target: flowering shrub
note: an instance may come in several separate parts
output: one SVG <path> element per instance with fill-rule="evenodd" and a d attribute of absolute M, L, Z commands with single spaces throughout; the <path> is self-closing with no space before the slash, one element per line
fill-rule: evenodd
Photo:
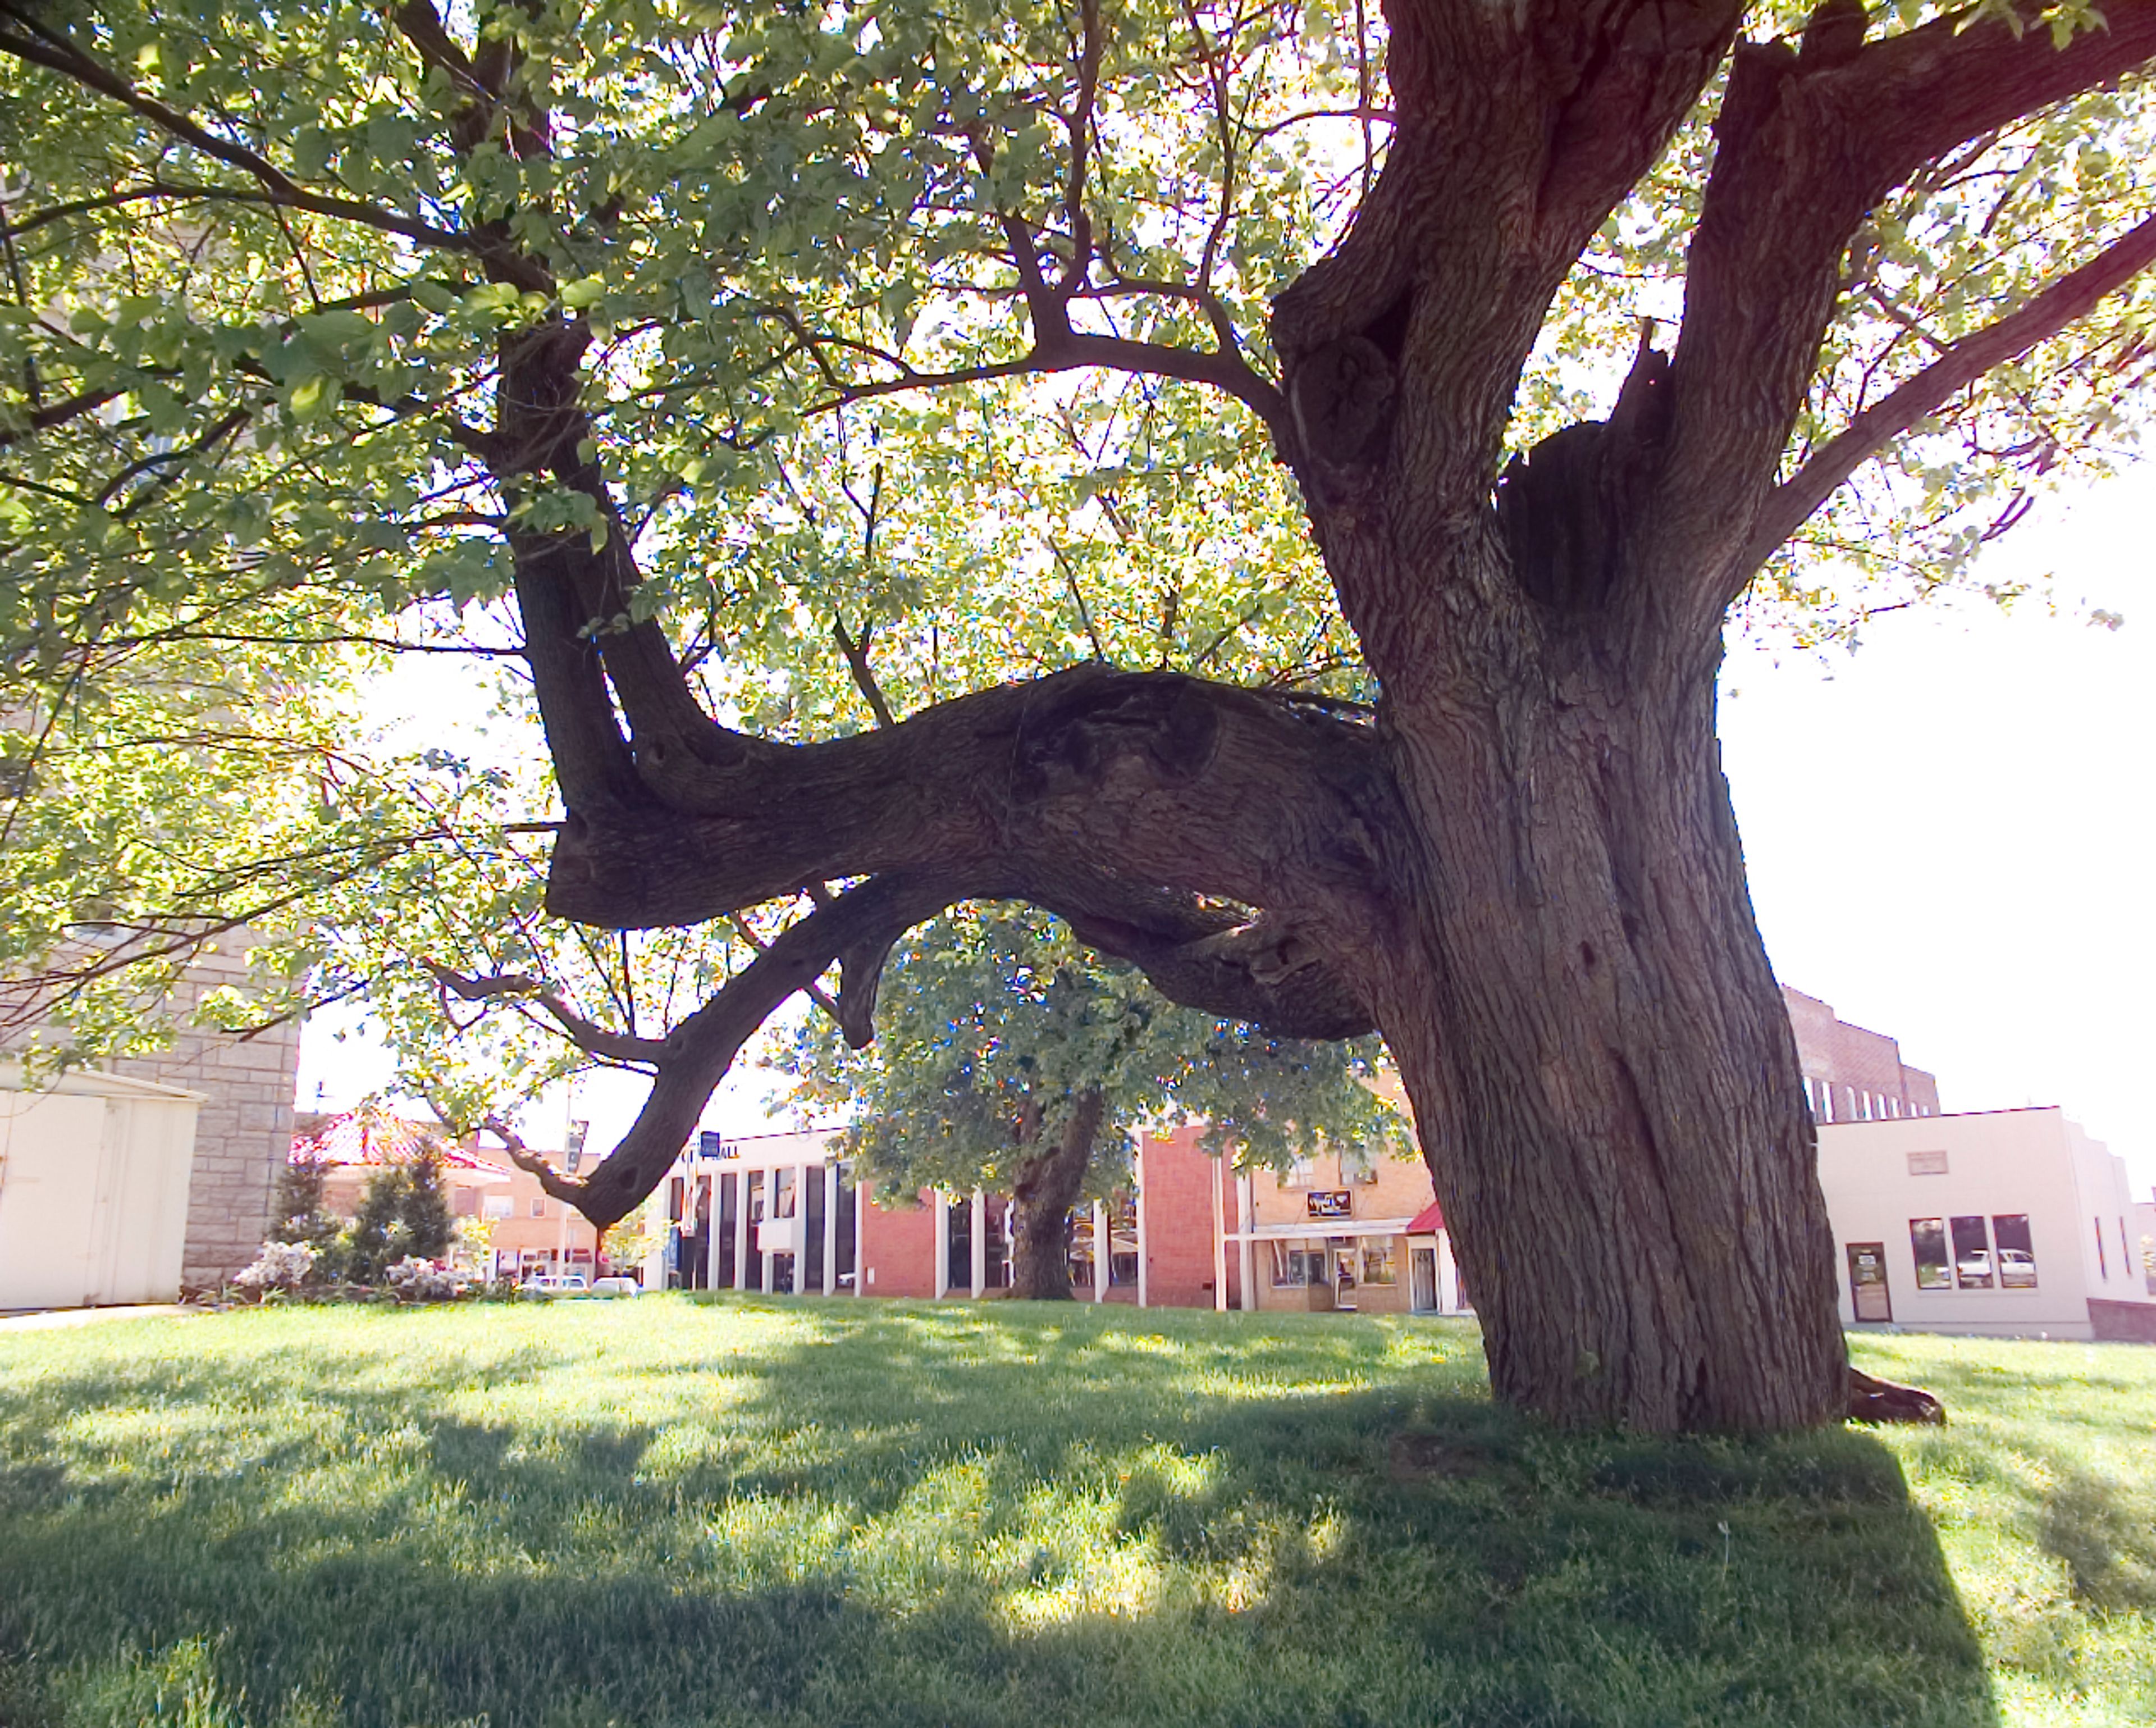
<path fill-rule="evenodd" d="M 264 1242 L 257 1260 L 235 1274 L 233 1282 L 241 1288 L 260 1292 L 296 1288 L 307 1282 L 318 1257 L 318 1250 L 310 1243 L 270 1241 Z"/>
<path fill-rule="evenodd" d="M 398 1299 L 408 1301 L 444 1301 L 455 1299 L 466 1293 L 466 1282 L 461 1276 L 437 1266 L 434 1263 L 408 1255 L 386 1268 L 385 1279 Z"/>

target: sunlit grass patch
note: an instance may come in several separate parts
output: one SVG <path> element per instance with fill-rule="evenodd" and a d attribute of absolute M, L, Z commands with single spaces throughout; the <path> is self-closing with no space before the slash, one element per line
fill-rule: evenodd
<path fill-rule="evenodd" d="M 673 1299 L 433 1313 L 264 1312 L 0 1339 L 0 1725 L 85 1728 L 162 1720 L 228 1728 L 437 1728 L 437 1725 L 909 1724 L 1825 1724 L 2143 1721 L 2156 1715 L 2155 1351 L 1910 1339 L 1861 1340 L 1868 1366 L 1942 1388 L 1956 1418 L 1947 1430 L 1666 1443 L 1548 1432 L 1490 1405 L 1472 1328 L 1457 1322 L 1251 1317 L 1006 1303 L 946 1305 Z"/>

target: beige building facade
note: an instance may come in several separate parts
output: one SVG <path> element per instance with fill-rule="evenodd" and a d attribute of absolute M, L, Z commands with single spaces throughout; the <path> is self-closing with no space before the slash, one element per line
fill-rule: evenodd
<path fill-rule="evenodd" d="M 1376 1314 L 1462 1312 L 1466 1307 L 1428 1170 L 1420 1160 L 1319 1149 L 1300 1159 L 1287 1170 L 1246 1172 L 1240 1178 L 1247 1226 L 1228 1237 L 1245 1261 L 1245 1307 L 1263 1310 L 1342 1311 Z"/>
<path fill-rule="evenodd" d="M 1897 1325 L 1935 1332 L 2083 1339 L 2138 1335 L 2156 1324 L 2156 1306 L 2143 1273 L 2124 1164 L 2055 1107 L 1820 1125 L 1820 1175 L 1835 1236 L 1841 1315 L 1846 1325 Z"/>

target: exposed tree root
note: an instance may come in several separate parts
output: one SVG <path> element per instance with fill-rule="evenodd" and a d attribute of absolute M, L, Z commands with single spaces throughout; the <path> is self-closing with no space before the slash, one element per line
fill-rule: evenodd
<path fill-rule="evenodd" d="M 1909 1422 L 1944 1426 L 1947 1420 L 1944 1407 L 1938 1397 L 1926 1391 L 1871 1376 L 1851 1366 L 1848 1371 L 1849 1394 L 1848 1418 L 1869 1422 Z"/>

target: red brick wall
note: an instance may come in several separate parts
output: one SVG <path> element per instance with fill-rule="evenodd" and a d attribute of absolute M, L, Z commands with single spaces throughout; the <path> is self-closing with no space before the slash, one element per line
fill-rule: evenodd
<path fill-rule="evenodd" d="M 936 1211 L 925 1191 L 917 1206 L 886 1207 L 875 1201 L 874 1185 L 864 1183 L 859 1196 L 861 1240 L 857 1287 L 859 1293 L 874 1297 L 932 1299 L 935 1296 Z"/>
<path fill-rule="evenodd" d="M 1937 1084 L 1933 1076 L 1904 1064 L 1896 1039 L 1840 1021 L 1830 1005 L 1786 986 L 1782 990 L 1799 1048 L 1802 1069 L 1808 1078 L 1827 1080 L 1834 1088 L 1834 1121 L 1860 1119 L 1852 1092 L 1856 1089 L 1900 1100 L 1904 1114 L 1939 1113 Z"/>
<path fill-rule="evenodd" d="M 1199 1127 L 1185 1126 L 1164 1137 L 1147 1134 L 1142 1138 L 1139 1154 L 1147 1258 L 1147 1299 L 1152 1306 L 1214 1306 L 1214 1185 L 1224 1180 L 1223 1162 L 1198 1149 Z M 1234 1268 L 1229 1273 L 1232 1304 Z"/>

